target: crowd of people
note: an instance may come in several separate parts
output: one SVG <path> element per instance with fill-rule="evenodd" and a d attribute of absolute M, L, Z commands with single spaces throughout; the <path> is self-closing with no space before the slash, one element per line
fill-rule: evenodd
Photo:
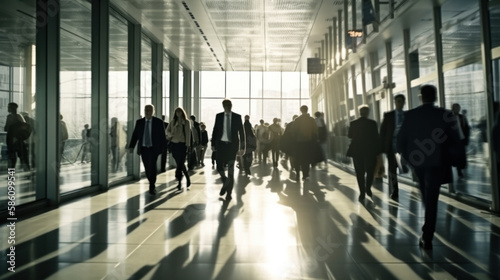
<path fill-rule="evenodd" d="M 309 108 L 305 105 L 300 107 L 300 113 L 283 125 L 280 118 L 274 118 L 270 124 L 261 119 L 258 125 L 252 126 L 249 115 L 243 116 L 233 111 L 231 99 L 224 99 L 222 103 L 223 111 L 215 116 L 215 123 L 210 139 L 205 123 L 197 121 L 194 115 L 188 117 L 183 107 L 176 108 L 169 123 L 155 116 L 154 106 L 150 104 L 144 107 L 144 117 L 137 120 L 130 140 L 126 145 L 126 132 L 116 117 L 112 118 L 109 135 L 111 140 L 111 170 L 117 172 L 126 147 L 131 154 L 135 148 L 143 163 L 149 184 L 149 194 L 156 195 L 157 161 L 161 155 L 161 173 L 166 171 L 167 157 L 169 151 L 176 163 L 175 176 L 178 182 L 177 189 L 182 191 L 182 182 L 184 177 L 187 190 L 191 185 L 189 170 L 204 166 L 205 154 L 210 143 L 212 152 L 212 166 L 219 173 L 222 183 L 219 194 L 228 201 L 232 199 L 235 167 L 240 168 L 242 175 L 252 176 L 252 165 L 265 164 L 269 161 L 274 169 L 278 169 L 280 162 L 290 166 L 290 174 L 296 181 L 309 179 L 310 167 L 319 166 L 322 162 L 327 169 L 326 149 L 328 140 L 328 132 L 323 113 L 316 111 L 314 119 L 308 112 Z M 467 162 L 465 148 L 469 144 L 470 126 L 466 117 L 460 113 L 461 106 L 456 103 L 448 110 L 434 106 L 438 93 L 433 85 L 423 85 L 420 90 L 421 105 L 409 111 L 403 111 L 406 100 L 405 95 L 394 95 L 395 109 L 385 113 L 379 130 L 376 121 L 369 119 L 370 109 L 366 104 L 358 108 L 360 117 L 348 124 L 347 137 L 352 139 L 346 155 L 352 159 L 359 189 L 359 201 L 363 202 L 366 196 L 372 197 L 372 186 L 377 166 L 382 154 L 386 154 L 388 166 L 387 178 L 392 200 L 399 200 L 398 173 L 407 172 L 409 165 L 419 185 L 425 207 L 425 220 L 419 244 L 423 249 L 431 249 L 435 228 L 440 184 L 452 182 L 452 167 L 456 168 L 459 177 L 463 177 Z M 24 170 L 30 170 L 29 151 L 33 152 L 35 123 L 27 114 L 17 114 L 17 103 L 8 103 L 9 114 L 6 121 L 8 160 L 9 168 L 15 167 L 18 157 Z M 85 125 L 81 135 L 83 141 L 81 163 L 85 163 L 91 148 L 91 135 L 89 126 Z M 68 138 L 67 126 L 60 115 L 58 166 L 64 153 L 65 142 Z M 500 127 L 497 120 L 492 135 L 495 152 L 499 152 Z M 36 157 L 32 154 L 32 167 Z"/>

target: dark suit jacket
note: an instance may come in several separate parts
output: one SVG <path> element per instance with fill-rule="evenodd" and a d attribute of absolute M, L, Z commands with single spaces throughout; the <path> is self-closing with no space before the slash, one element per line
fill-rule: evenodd
<path fill-rule="evenodd" d="M 166 140 L 164 124 L 163 120 L 160 119 L 153 116 L 152 119 L 151 129 L 152 139 L 152 143 L 153 151 L 157 154 L 161 154 L 166 147 Z M 135 126 L 129 146 L 129 148 L 134 148 L 138 141 L 137 153 L 140 155 L 141 153 L 145 124 L 145 118 L 137 119 Z"/>
<path fill-rule="evenodd" d="M 350 125 L 348 133 L 348 137 L 352 139 L 350 146 L 347 152 L 347 156 L 354 157 L 367 157 L 372 156 L 374 157 L 380 154 L 380 143 L 377 125 L 375 121 L 364 117 L 360 117 L 350 123 Z"/>
<path fill-rule="evenodd" d="M 446 155 L 448 147 L 461 144 L 457 123 L 457 119 L 451 111 L 436 107 L 432 104 L 425 104 L 413 109 L 405 112 L 404 120 L 398 135 L 397 144 L 397 150 L 409 164 L 416 168 L 421 167 L 436 167 L 443 166 L 447 161 Z"/>
<path fill-rule="evenodd" d="M 395 127 L 395 112 L 394 110 L 384 114 L 383 122 L 382 122 L 380 130 L 380 137 L 382 153 L 383 152 L 387 154 L 390 154 L 394 153 L 393 148 L 393 139 Z"/>
<path fill-rule="evenodd" d="M 245 149 L 245 135 L 242 123 L 241 115 L 232 112 L 231 125 L 231 133 L 230 137 L 231 143 L 229 150 L 227 150 L 226 144 L 224 150 L 222 148 L 221 138 L 222 138 L 225 113 L 223 112 L 216 115 L 215 123 L 212 135 L 212 145 L 215 146 L 217 153 L 223 153 L 227 152 L 232 158 L 232 155 L 236 156 L 238 149 Z"/>

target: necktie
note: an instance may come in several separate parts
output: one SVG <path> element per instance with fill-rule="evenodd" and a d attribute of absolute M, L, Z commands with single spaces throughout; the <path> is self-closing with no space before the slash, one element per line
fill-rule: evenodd
<path fill-rule="evenodd" d="M 146 120 L 145 138 L 145 141 L 144 146 L 149 147 L 153 146 L 152 145 L 151 143 L 150 122 L 151 122 L 150 120 Z"/>
<path fill-rule="evenodd" d="M 230 116 L 229 118 L 230 114 L 228 113 L 226 113 L 226 128 L 227 136 L 229 140 L 230 142 L 231 140 L 231 131 Z"/>

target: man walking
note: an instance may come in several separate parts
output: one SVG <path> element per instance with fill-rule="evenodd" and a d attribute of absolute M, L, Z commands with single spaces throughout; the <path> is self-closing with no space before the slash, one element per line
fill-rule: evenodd
<path fill-rule="evenodd" d="M 449 151 L 449 147 L 457 147 L 456 151 L 460 150 L 460 145 L 464 145 L 460 142 L 457 119 L 451 112 L 442 108 L 435 107 L 434 103 L 436 99 L 437 91 L 435 87 L 431 85 L 423 85 L 420 90 L 420 97 L 423 104 L 420 106 L 405 113 L 404 120 L 398 135 L 397 144 L 397 150 L 410 165 L 413 169 L 418 179 L 423 202 L 425 209 L 425 221 L 422 229 L 423 233 L 419 241 L 419 246 L 427 250 L 432 248 L 432 240 L 434 235 L 436 223 L 439 192 L 441 184 L 449 182 L 450 178 L 442 176 L 451 173 L 451 167 L 450 163 L 451 155 Z"/>
<path fill-rule="evenodd" d="M 241 155 L 243 155 L 245 151 L 245 135 L 242 123 L 241 115 L 238 114 L 231 111 L 232 107 L 232 102 L 228 99 L 224 99 L 222 103 L 224 111 L 216 115 L 215 125 L 214 126 L 212 136 L 212 150 L 216 152 L 216 156 L 217 170 L 222 178 L 223 185 L 220 191 L 220 197 L 227 193 L 226 197 L 226 201 L 228 201 L 233 197 L 231 196 L 234 182 L 234 168 L 237 151 Z M 226 176 L 224 167 L 227 163 L 228 169 L 228 175 Z"/>
<path fill-rule="evenodd" d="M 140 155 L 142 160 L 149 183 L 149 193 L 152 195 L 156 194 L 155 187 L 157 172 L 157 161 L 158 157 L 166 147 L 166 137 L 164 127 L 164 123 L 161 119 L 154 117 L 154 106 L 150 104 L 145 106 L 144 111 L 145 117 L 136 121 L 135 127 L 129 145 L 129 151 L 131 154 L 138 141 L 137 154 Z"/>

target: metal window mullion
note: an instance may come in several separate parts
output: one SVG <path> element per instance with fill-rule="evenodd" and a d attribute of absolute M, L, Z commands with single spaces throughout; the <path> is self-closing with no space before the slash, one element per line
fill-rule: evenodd
<path fill-rule="evenodd" d="M 36 169 L 36 200 L 47 198 L 49 200 L 49 204 L 55 206 L 59 204 L 60 200 L 59 172 L 57 166 L 57 160 L 60 143 L 53 139 L 59 139 L 60 105 L 59 77 L 60 59 L 60 7 L 59 0 L 52 0 L 51 15 L 47 14 L 48 0 L 41 0 L 36 2 L 37 20 L 36 31 L 36 95 L 35 99 L 37 108 L 36 113 L 36 119 L 45 121 L 37 122 Z"/>
<path fill-rule="evenodd" d="M 492 45 L 490 16 L 489 11 L 489 0 L 478 0 L 480 13 L 481 27 L 481 34 L 482 42 L 481 46 L 482 56 L 483 74 L 487 100 L 487 138 L 492 140 L 491 133 L 494 123 L 494 113 L 493 104 L 494 100 L 493 81 L 492 56 L 491 51 Z M 499 186 L 500 182 L 498 182 L 497 165 L 498 164 L 492 141 L 488 141 L 489 151 L 490 168 L 492 192 L 492 199 L 491 212 L 500 213 L 500 199 Z"/>
<path fill-rule="evenodd" d="M 170 88 L 170 113 L 172 119 L 175 110 L 179 105 L 179 59 L 177 58 L 172 58 L 171 56 L 169 65 L 170 67 L 170 84 L 169 82 Z"/>
<path fill-rule="evenodd" d="M 91 113 L 91 138 L 92 151 L 96 151 L 91 154 L 91 185 L 99 185 L 102 191 L 108 189 L 108 155 L 109 151 L 108 138 L 108 92 L 109 38 L 109 0 L 92 1 L 92 34 L 91 73 L 92 79 L 91 98 L 92 102 Z"/>
<path fill-rule="evenodd" d="M 405 69 L 405 79 L 406 83 L 407 99 L 406 97 L 407 107 L 410 109 L 414 108 L 411 95 L 412 95 L 411 83 L 410 74 L 411 71 L 410 66 L 411 68 L 410 61 L 410 55 L 409 51 L 410 45 L 410 30 L 408 29 L 404 29 L 403 32 L 404 55 Z"/>
<path fill-rule="evenodd" d="M 441 30 L 442 23 L 441 20 L 441 7 L 433 7 L 433 12 L 434 18 L 433 16 L 434 28 L 434 37 L 435 47 L 436 61 L 437 85 L 439 97 L 439 105 L 444 108 L 445 104 L 444 84 L 443 61 L 443 50 Z"/>
<path fill-rule="evenodd" d="M 152 103 L 155 107 L 156 117 L 161 118 L 163 113 L 163 81 L 162 76 L 163 78 L 163 44 L 152 41 L 152 59 L 151 57 L 152 65 Z"/>
<path fill-rule="evenodd" d="M 136 119 L 138 119 L 141 114 L 140 101 L 141 94 L 140 81 L 141 59 L 141 25 L 136 24 L 129 22 L 128 31 L 128 99 L 128 127 L 127 131 L 128 137 L 126 138 L 130 140 L 135 126 Z M 129 176 L 133 176 L 136 180 L 140 178 L 140 162 L 139 157 L 135 152 L 127 155 L 127 171 Z"/>

